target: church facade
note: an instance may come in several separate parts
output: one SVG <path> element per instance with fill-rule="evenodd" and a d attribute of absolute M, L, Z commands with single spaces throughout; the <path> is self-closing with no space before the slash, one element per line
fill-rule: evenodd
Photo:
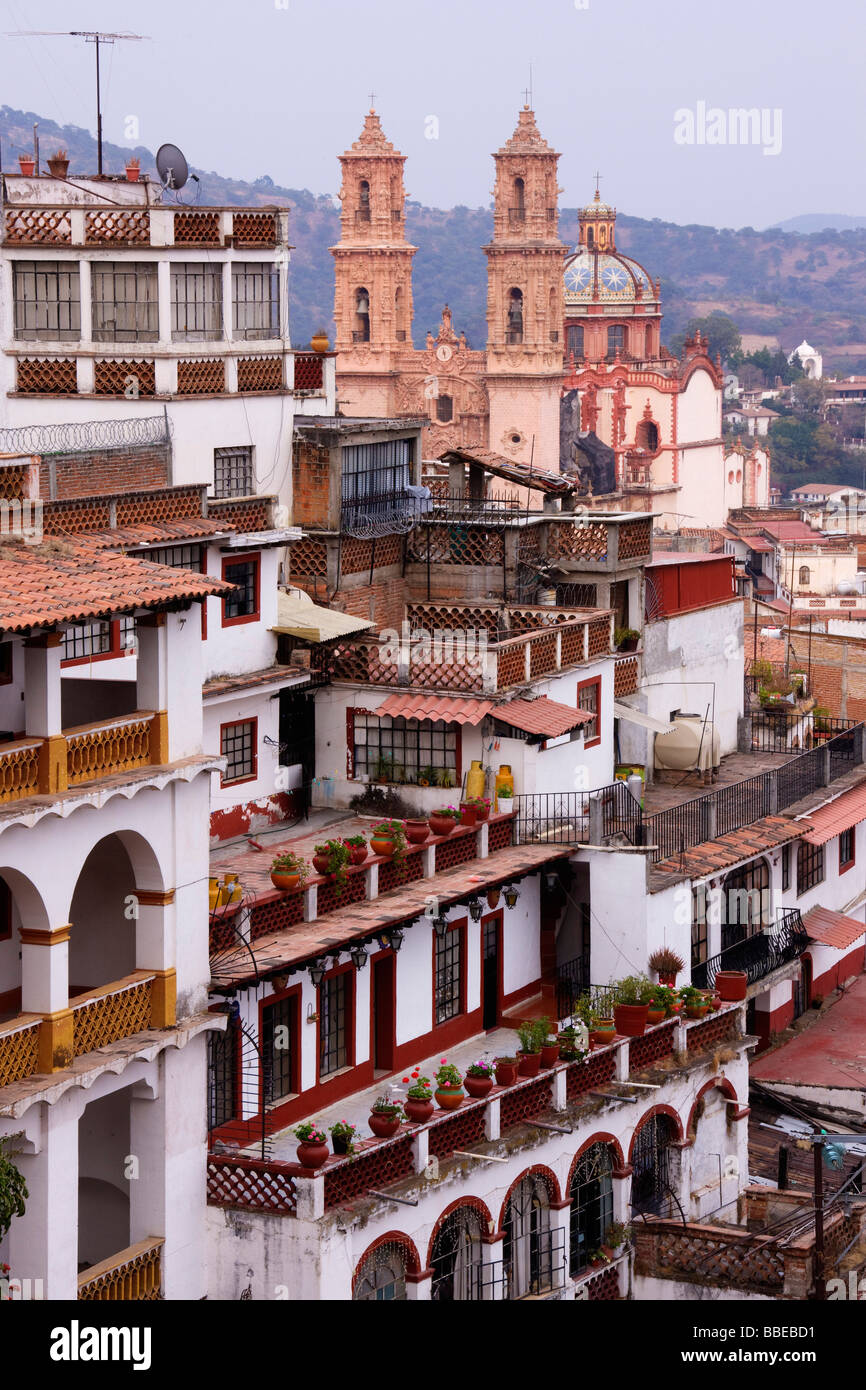
<path fill-rule="evenodd" d="M 767 460 L 729 463 L 722 437 L 722 372 L 699 335 L 687 341 L 682 357 L 674 357 L 661 345 L 661 287 L 638 262 L 617 250 L 615 209 L 596 196 L 580 213 L 578 246 L 572 252 L 559 238 L 558 156 L 539 132 L 533 111 L 522 108 L 514 134 L 495 154 L 494 231 L 488 246 L 487 348 L 471 348 L 453 329 L 451 309 L 445 306 L 437 336 L 417 350 L 412 343 L 412 261 L 416 248 L 406 239 L 403 155 L 387 140 L 376 112 L 368 112 L 360 138 L 342 155 L 341 238 L 334 247 L 337 380 L 341 407 L 353 414 L 425 416 L 424 457 L 435 460 L 448 448 L 485 449 L 516 461 L 579 475 L 587 505 L 655 513 L 660 529 L 720 526 L 731 507 L 769 503 Z"/>

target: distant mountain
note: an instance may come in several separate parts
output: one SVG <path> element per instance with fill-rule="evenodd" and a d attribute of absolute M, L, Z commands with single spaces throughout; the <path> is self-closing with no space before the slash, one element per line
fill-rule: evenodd
<path fill-rule="evenodd" d="M 788 352 L 805 337 L 823 352 L 825 365 L 851 372 L 866 370 L 866 218 L 829 218 L 845 226 L 805 234 L 793 224 L 828 221 L 819 213 L 762 231 L 675 224 L 620 214 L 617 220 L 618 245 L 661 279 L 665 340 L 682 331 L 689 319 L 718 309 L 731 315 L 743 333 L 776 337 Z M 407 235 L 418 248 L 414 273 L 414 341 L 420 347 L 428 330 L 435 333 L 444 302 L 452 307 L 456 331 L 464 330 L 472 347 L 486 343 L 486 259 L 481 248 L 493 233 L 490 208 L 435 209 L 411 201 L 407 207 Z M 339 210 L 335 197 L 277 185 L 266 173 L 249 182 L 193 167 L 201 182 L 182 191 L 182 201 L 234 205 L 276 204 L 290 206 L 292 338 L 302 346 L 320 325 L 332 333 L 333 261 L 328 249 L 339 238 Z M 33 123 L 38 122 L 42 164 L 59 145 L 68 150 L 71 173 L 92 173 L 96 166 L 96 142 L 88 130 L 57 124 L 34 113 L 4 107 L 0 109 L 0 149 L 4 169 L 16 168 L 18 154 L 32 151 Z M 126 147 L 104 143 L 105 172 L 121 173 L 129 153 L 138 154 L 143 172 L 156 176 L 151 149 Z M 578 231 L 578 209 L 561 210 L 560 236 L 574 246 Z M 337 174 L 335 162 L 322 178 Z"/>
<path fill-rule="evenodd" d="M 866 217 L 841 214 L 805 214 L 774 224 L 772 229 L 804 234 L 809 234 L 826 230 L 846 231 L 866 228 Z"/>

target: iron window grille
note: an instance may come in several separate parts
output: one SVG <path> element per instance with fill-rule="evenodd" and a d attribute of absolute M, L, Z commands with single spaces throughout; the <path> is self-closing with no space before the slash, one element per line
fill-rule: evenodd
<path fill-rule="evenodd" d="M 172 337 L 173 341 L 202 341 L 219 340 L 224 337 L 222 308 L 222 270 L 220 265 L 194 262 L 171 266 L 171 291 Z"/>
<path fill-rule="evenodd" d="M 599 721 L 599 708 L 600 680 L 596 679 L 579 685 L 577 707 L 581 710 L 593 715 L 593 720 L 583 725 L 583 732 L 585 747 L 600 740 Z"/>
<path fill-rule="evenodd" d="M 92 262 L 92 338 L 98 342 L 120 342 L 157 341 L 159 337 L 157 263 Z"/>
<path fill-rule="evenodd" d="M 78 660 L 111 652 L 111 625 L 109 621 L 97 621 L 99 622 L 77 625 L 67 630 L 63 635 L 61 649 L 61 661 Z"/>
<path fill-rule="evenodd" d="M 570 325 L 566 331 L 566 350 L 568 355 L 578 359 L 582 358 L 584 354 L 584 329 L 583 325 Z"/>
<path fill-rule="evenodd" d="M 839 870 L 842 871 L 848 868 L 855 862 L 855 829 L 851 827 L 841 832 L 839 839 Z"/>
<path fill-rule="evenodd" d="M 708 952 L 708 937 L 706 907 L 706 889 L 702 887 L 692 889 L 691 961 L 692 969 L 706 961 Z"/>
<path fill-rule="evenodd" d="M 482 1298 L 484 1289 L 482 1231 L 481 1218 L 474 1208 L 462 1206 L 451 1213 L 443 1223 L 434 1241 L 430 1261 L 432 1270 L 431 1301 L 475 1301 Z"/>
<path fill-rule="evenodd" d="M 255 616 L 258 608 L 258 560 L 246 560 L 233 563 L 226 563 L 223 567 L 223 578 L 229 583 L 239 586 L 224 598 L 224 615 L 226 620 Z"/>
<path fill-rule="evenodd" d="M 797 861 L 797 896 L 801 895 L 824 880 L 825 874 L 824 845 L 813 845 L 803 841 L 799 845 Z"/>
<path fill-rule="evenodd" d="M 635 1137 L 632 1160 L 633 1167 L 631 1205 L 633 1214 L 644 1213 L 662 1215 L 669 1205 L 671 1189 L 671 1147 L 677 1134 L 672 1120 L 668 1115 L 655 1115 L 642 1125 Z"/>
<path fill-rule="evenodd" d="M 221 732 L 221 753 L 228 761 L 221 780 L 223 786 L 235 781 L 248 779 L 256 775 L 256 720 L 235 722 L 223 726 Z"/>
<path fill-rule="evenodd" d="M 226 498 L 252 495 L 255 491 L 253 477 L 252 446 L 240 446 L 229 448 L 214 448 L 214 493 L 216 498 Z"/>
<path fill-rule="evenodd" d="M 133 649 L 137 648 L 137 621 L 135 617 L 127 616 L 119 618 L 118 634 L 119 642 L 119 646 L 121 650 Z"/>
<path fill-rule="evenodd" d="M 273 1100 L 281 1100 L 294 1093 L 293 1078 L 294 1039 L 293 1026 L 294 999 L 288 996 L 262 1007 L 262 1050 L 264 1067 L 271 1077 L 270 1093 Z"/>
<path fill-rule="evenodd" d="M 420 720 L 386 716 L 380 718 L 358 714 L 354 720 L 354 765 L 356 778 L 410 784 L 416 784 L 423 773 L 432 772 L 425 780 L 441 783 L 435 773 L 447 770 L 451 775 L 447 780 L 449 786 L 457 785 L 457 731 L 445 721 Z"/>
<path fill-rule="evenodd" d="M 345 446 L 342 451 L 342 524 L 344 530 L 360 520 L 388 520 L 396 513 L 414 510 L 414 501 L 407 492 L 410 481 L 411 441 L 407 439 L 396 439 L 369 444 Z"/>
<path fill-rule="evenodd" d="M 591 1254 L 605 1243 L 607 1231 L 614 1218 L 612 1177 L 613 1165 L 610 1146 L 604 1143 L 595 1143 L 581 1156 L 575 1168 L 570 1187 L 570 1275 L 575 1278 L 588 1268 Z"/>
<path fill-rule="evenodd" d="M 208 1034 L 208 1128 L 211 1132 L 235 1118 L 238 1090 L 238 1038 L 236 1030 L 230 1023 L 225 1032 Z"/>
<path fill-rule="evenodd" d="M 445 423 L 450 422 L 453 418 L 453 398 L 449 395 L 445 394 L 438 397 L 436 401 L 436 416 L 438 422 Z"/>
<path fill-rule="evenodd" d="M 13 268 L 14 337 L 25 340 L 78 340 L 81 334 L 80 307 L 80 277 L 77 265 L 56 261 L 15 261 Z"/>
<path fill-rule="evenodd" d="M 503 1261 L 508 1299 L 517 1299 L 545 1293 L 563 1285 L 565 1267 L 564 1230 L 550 1227 L 549 1195 L 545 1178 L 535 1175 L 523 1180 L 509 1198 L 504 1224 Z"/>
<path fill-rule="evenodd" d="M 407 1299 L 405 1254 L 398 1248 L 388 1244 L 379 1248 L 366 1258 L 359 1272 L 353 1296 L 353 1301 L 401 1301 Z"/>
<path fill-rule="evenodd" d="M 232 266 L 233 329 L 234 337 L 242 339 L 262 339 L 279 337 L 279 273 L 276 266 L 270 263 L 252 263 Z"/>
<path fill-rule="evenodd" d="M 608 328 L 607 333 L 607 357 L 609 361 L 615 358 L 617 351 L 622 355 L 624 348 L 624 343 L 625 331 L 623 326 L 619 325 L 613 325 Z"/>
<path fill-rule="evenodd" d="M 790 843 L 783 845 L 781 858 L 782 876 L 782 890 L 786 891 L 790 888 L 791 850 L 791 846 Z"/>
<path fill-rule="evenodd" d="M 320 1076 L 324 1077 L 349 1065 L 348 1035 L 349 991 L 353 971 L 338 974 L 324 980 L 320 988 Z"/>
<path fill-rule="evenodd" d="M 463 936 L 459 927 L 452 927 L 441 937 L 435 937 L 435 1018 L 437 1026 L 458 1016 L 462 1011 Z"/>
<path fill-rule="evenodd" d="M 759 858 L 733 871 L 724 878 L 722 885 L 722 949 L 726 950 L 749 937 L 759 933 L 772 924 L 770 905 L 770 881 L 768 864 L 764 858 Z"/>

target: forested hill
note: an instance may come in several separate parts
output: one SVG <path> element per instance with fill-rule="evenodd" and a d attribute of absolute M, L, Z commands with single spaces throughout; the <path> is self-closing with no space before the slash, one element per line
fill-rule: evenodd
<path fill-rule="evenodd" d="M 617 220 L 618 244 L 662 281 L 665 340 L 682 331 L 689 318 L 720 310 L 733 317 L 742 333 L 777 340 L 788 350 L 805 337 L 824 353 L 825 365 L 856 371 L 866 369 L 866 229 L 822 230 L 806 235 L 776 229 L 723 229 L 642 219 L 621 214 Z M 472 346 L 485 345 L 486 259 L 481 249 L 492 233 L 490 209 L 436 209 L 409 203 L 406 234 L 419 249 L 414 265 L 415 342 L 421 345 L 428 330 L 435 332 L 443 302 L 451 305 L 456 330 L 464 330 Z M 265 174 L 250 182 L 194 167 L 200 202 L 223 204 L 286 204 L 292 208 L 292 331 L 295 342 L 304 343 L 319 325 L 330 329 L 333 288 L 333 262 L 328 249 L 338 238 L 339 218 L 336 199 L 278 185 Z M 34 113 L 0 108 L 3 168 L 17 168 L 17 155 L 32 149 L 32 125 L 38 121 L 42 161 L 60 145 L 69 152 L 72 173 L 93 172 L 96 166 L 95 141 L 87 130 L 57 124 Z M 120 173 L 130 149 L 106 143 L 105 171 Z M 577 209 L 563 208 L 560 227 L 563 240 L 574 245 L 577 235 Z M 143 172 L 153 173 L 153 150 L 137 146 Z M 336 159 L 322 170 L 322 184 L 337 179 Z M 195 184 L 180 196 L 193 202 Z"/>

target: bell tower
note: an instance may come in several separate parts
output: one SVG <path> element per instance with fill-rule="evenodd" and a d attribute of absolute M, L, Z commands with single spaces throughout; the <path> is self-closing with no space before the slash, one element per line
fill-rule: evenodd
<path fill-rule="evenodd" d="M 557 167 L 559 156 L 540 135 L 533 110 L 527 104 L 520 112 L 515 134 L 495 153 L 494 238 L 484 249 L 488 259 L 488 308 L 487 383 L 490 402 L 489 449 L 528 462 L 531 456 L 541 467 L 558 467 L 559 407 L 563 362 L 562 328 L 564 319 L 563 264 L 569 249 L 559 240 Z"/>
<path fill-rule="evenodd" d="M 390 375 L 395 370 L 394 355 L 412 347 L 412 259 L 416 250 L 405 237 L 404 157 L 384 135 L 378 114 L 371 107 L 360 136 L 340 158 L 342 168 L 340 241 L 330 249 L 335 259 L 335 314 L 338 385 L 352 414 L 388 414 L 392 409 Z"/>

